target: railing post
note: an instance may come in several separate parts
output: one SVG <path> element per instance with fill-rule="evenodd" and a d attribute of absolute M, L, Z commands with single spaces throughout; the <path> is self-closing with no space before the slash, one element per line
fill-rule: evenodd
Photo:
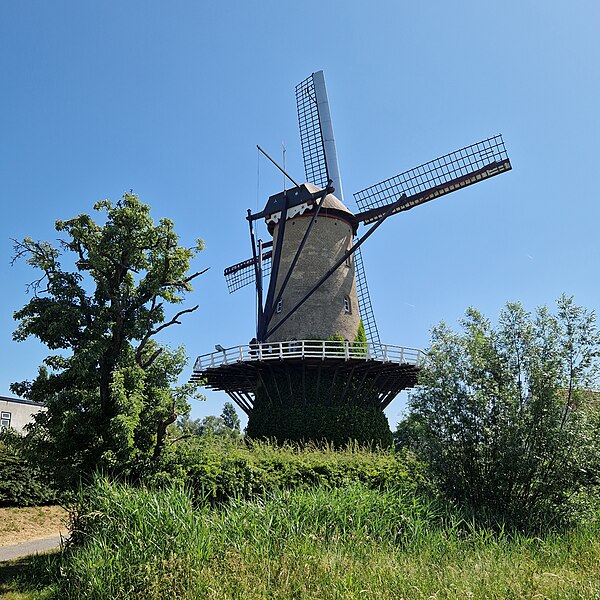
<path fill-rule="evenodd" d="M 281 342 L 279 342 L 279 355 L 282 360 L 283 357 L 283 343 Z"/>
<path fill-rule="evenodd" d="M 347 340 L 344 342 L 345 352 L 345 359 L 347 360 L 350 358 L 349 353 L 349 343 Z"/>
<path fill-rule="evenodd" d="M 401 347 L 400 359 L 400 363 L 404 363 L 404 347 Z"/>
<path fill-rule="evenodd" d="M 301 340 L 301 357 L 304 358 L 305 356 L 305 340 Z"/>
<path fill-rule="evenodd" d="M 240 362 L 243 362 L 244 359 L 243 354 L 243 346 L 239 346 L 239 353 L 240 357 L 239 358 Z"/>
<path fill-rule="evenodd" d="M 322 349 L 322 358 L 325 358 L 326 356 L 326 346 L 325 348 L 326 341 L 324 340 L 321 341 Z"/>
<path fill-rule="evenodd" d="M 384 354 L 383 361 L 386 362 L 388 361 L 388 350 L 387 345 L 385 345 L 383 346 L 384 350 Z"/>

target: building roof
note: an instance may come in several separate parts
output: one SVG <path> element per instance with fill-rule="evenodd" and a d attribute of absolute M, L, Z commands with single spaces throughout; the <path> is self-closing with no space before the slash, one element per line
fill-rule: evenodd
<path fill-rule="evenodd" d="M 0 396 L 0 401 L 3 401 L 9 403 L 29 405 L 36 406 L 45 406 L 44 404 L 25 399 L 10 397 Z"/>

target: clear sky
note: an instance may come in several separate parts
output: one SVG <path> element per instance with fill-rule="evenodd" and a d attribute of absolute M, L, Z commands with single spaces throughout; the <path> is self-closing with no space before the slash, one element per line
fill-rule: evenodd
<path fill-rule="evenodd" d="M 0 180 L 3 214 L 0 224 L 0 267 L 3 297 L 0 314 L 0 394 L 9 395 L 9 382 L 32 378 L 46 351 L 37 341 L 12 342 L 13 312 L 29 300 L 24 287 L 35 275 L 24 263 L 11 267 L 11 238 L 57 239 L 52 222 L 90 211 L 95 200 L 119 197 L 131 188 L 153 207 L 154 218 L 170 217 L 186 246 L 199 236 L 207 243 L 194 268 L 211 268 L 198 280 L 189 301 L 201 307 L 162 338 L 173 345 L 184 344 L 190 357 L 212 351 L 217 343 L 227 347 L 245 343 L 254 336 L 254 294 L 249 288 L 228 296 L 222 269 L 250 255 L 245 212 L 263 206 L 268 196 L 281 190 L 282 179 L 256 151 L 257 143 L 278 158 L 285 142 L 288 169 L 297 180 L 303 177 L 293 86 L 314 71 L 325 70 L 345 194 L 352 209 L 351 194 L 430 159 L 502 132 L 514 170 L 389 219 L 364 246 L 363 256 L 382 342 L 426 348 L 431 326 L 442 320 L 455 324 L 470 304 L 494 318 L 505 301 L 521 300 L 528 309 L 551 303 L 564 291 L 590 309 L 599 309 L 598 228 L 600 213 L 597 157 L 600 138 L 600 4 L 595 1 L 532 0 L 429 2 L 305 0 L 301 2 L 111 1 L 98 2 L 29 0 L 25 2 L 0 1 Z M 207 402 L 194 405 L 193 417 L 220 413 L 226 395 L 210 393 Z M 406 399 L 402 395 L 387 412 L 394 427 Z"/>

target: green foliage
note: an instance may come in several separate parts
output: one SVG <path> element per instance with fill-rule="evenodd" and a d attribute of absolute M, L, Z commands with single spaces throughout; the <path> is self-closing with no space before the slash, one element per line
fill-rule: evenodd
<path fill-rule="evenodd" d="M 264 442 L 246 442 L 227 437 L 204 436 L 185 439 L 169 447 L 162 458 L 152 478 L 146 480 L 157 485 L 169 485 L 174 482 L 187 485 L 198 499 L 206 497 L 220 502 L 232 497 L 251 497 L 278 488 L 292 489 L 298 487 L 318 485 L 334 487 L 357 481 L 379 490 L 389 485 L 407 490 L 426 489 L 428 485 L 423 466 L 407 452 L 382 451 L 374 452 L 357 444 L 352 444 L 341 450 L 337 450 L 331 445 L 281 445 Z"/>
<path fill-rule="evenodd" d="M 356 483 L 332 490 L 322 487 L 290 491 L 275 491 L 251 502 L 235 499 L 215 510 L 206 504 L 194 508 L 191 496 L 181 488 L 173 487 L 161 490 L 133 489 L 98 478 L 93 486 L 81 494 L 75 515 L 72 547 L 65 557 L 62 572 L 67 574 L 59 581 L 61 598 L 125 598 L 133 590 L 144 590 L 144 597 L 156 598 L 205 596 L 206 590 L 202 584 L 202 571 L 212 563 L 220 563 L 232 552 L 245 552 L 251 539 L 254 555 L 275 558 L 292 545 L 300 543 L 299 552 L 311 538 L 327 543 L 351 544 L 377 540 L 388 548 L 414 543 L 426 526 L 439 518 L 436 505 L 393 489 L 376 492 Z"/>
<path fill-rule="evenodd" d="M 255 439 L 274 439 L 279 441 L 316 442 L 328 441 L 339 447 L 352 441 L 387 448 L 393 441 L 386 416 L 379 407 L 376 388 L 371 383 L 373 374 L 364 379 L 356 377 L 349 380 L 344 376 L 327 370 L 307 369 L 286 369 L 273 372 L 269 377 L 264 376 L 257 390 L 253 409 L 250 415 L 246 431 L 247 435 Z"/>
<path fill-rule="evenodd" d="M 184 438 L 195 436 L 212 436 L 239 439 L 241 436 L 240 425 L 240 421 L 236 411 L 232 403 L 226 402 L 220 417 L 209 415 L 201 419 L 191 419 L 186 413 L 178 422 L 176 428 L 183 439 Z"/>
<path fill-rule="evenodd" d="M 65 235 L 58 250 L 47 242 L 37 242 L 29 238 L 15 242 L 15 258 L 25 258 L 28 264 L 41 272 L 40 278 L 31 284 L 35 296 L 13 316 L 19 323 L 13 337 L 18 341 L 34 336 L 56 353 L 47 357 L 34 380 L 13 384 L 11 391 L 47 405 L 47 411 L 38 414 L 28 436 L 36 457 L 67 487 L 99 468 L 117 474 L 133 476 L 161 454 L 168 426 L 189 410 L 187 398 L 195 392 L 192 385 L 177 387 L 176 382 L 186 360 L 182 349 L 172 350 L 154 341 L 154 336 L 197 307 L 180 310 L 171 319 L 165 315 L 168 304 L 181 304 L 197 273 L 188 275 L 190 260 L 203 247 L 200 241 L 195 249 L 180 247 L 171 221 L 163 219 L 155 225 L 150 216 L 150 208 L 130 193 L 116 204 L 106 201 L 95 204 L 95 210 L 106 215 L 102 226 L 85 213 L 69 220 L 56 222 L 56 229 Z M 74 261 L 74 270 L 64 269 L 62 259 Z"/>
<path fill-rule="evenodd" d="M 267 402 L 256 402 L 249 419 L 246 431 L 248 436 L 255 439 L 264 438 L 276 440 L 280 442 L 287 441 L 301 442 L 314 441 L 326 441 L 337 447 L 343 447 L 351 441 L 383 448 L 389 447 L 392 443 L 392 436 L 387 419 L 382 410 L 374 406 L 359 406 L 353 403 L 341 404 L 309 403 L 305 405 L 299 403 L 278 405 Z"/>
<path fill-rule="evenodd" d="M 342 447 L 353 441 L 363 444 L 385 448 L 391 445 L 393 441 L 387 418 L 380 408 L 376 385 L 371 385 L 377 376 L 372 374 L 364 378 L 353 378 L 347 373 L 341 374 L 330 371 L 306 368 L 279 370 L 263 377 L 256 393 L 254 407 L 249 417 L 246 433 L 251 438 L 293 442 L 326 441 L 337 447 Z M 361 319 L 355 340 L 348 342 L 341 335 L 336 334 L 327 338 L 330 348 L 340 347 L 340 356 L 344 356 L 344 348 L 355 358 L 364 357 L 367 351 L 366 333 Z"/>
<path fill-rule="evenodd" d="M 598 478 L 600 420 L 596 393 L 590 391 L 596 382 L 598 352 L 600 340 L 593 313 L 576 306 L 572 299 L 562 296 L 555 316 L 542 307 L 532 316 L 518 304 L 507 304 L 496 328 L 476 310 L 470 308 L 461 324 L 463 333 L 455 333 L 442 323 L 433 329 L 427 367 L 420 375 L 420 386 L 410 397 L 408 419 L 399 425 L 396 441 L 417 451 L 428 463 L 446 495 L 469 506 L 472 510 L 528 527 L 572 516 L 574 507 L 570 500 L 582 489 L 588 489 Z"/>
<path fill-rule="evenodd" d="M 19 507 L 44 505 L 54 503 L 57 499 L 57 493 L 48 482 L 36 465 L 27 460 L 24 450 L 24 440 L 16 433 L 10 430 L 0 431 L 0 507 L 15 506 Z"/>
<path fill-rule="evenodd" d="M 239 436 L 241 432 L 240 431 L 240 420 L 235 408 L 233 404 L 227 401 L 224 405 L 223 410 L 221 416 L 224 426 L 231 431 L 233 436 Z"/>
<path fill-rule="evenodd" d="M 111 484 L 99 478 L 93 487 L 81 493 L 73 520 L 72 545 L 65 558 L 67 576 L 60 579 L 59 598 L 131 598 L 137 589 L 143 598 L 179 598 L 188 585 L 190 576 L 196 573 L 208 556 L 206 552 L 207 532 L 198 526 L 198 515 L 193 511 L 191 499 L 182 489 L 172 488 L 153 492 L 143 489 L 132 489 L 123 485 Z M 165 577 L 167 571 L 172 575 Z"/>
<path fill-rule="evenodd" d="M 367 338 L 365 328 L 362 319 L 360 321 L 358 330 L 354 340 L 355 343 L 360 344 L 366 344 L 367 342 Z"/>

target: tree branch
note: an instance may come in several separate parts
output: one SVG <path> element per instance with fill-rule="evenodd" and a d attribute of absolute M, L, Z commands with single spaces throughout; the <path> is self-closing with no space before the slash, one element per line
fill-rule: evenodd
<path fill-rule="evenodd" d="M 141 361 L 141 355 L 140 358 L 140 362 L 138 362 L 141 368 L 145 370 L 150 367 L 159 355 L 163 352 L 163 348 L 159 348 L 153 352 L 149 359 L 145 361 Z M 136 360 L 137 358 L 137 352 L 136 354 Z"/>
<path fill-rule="evenodd" d="M 182 323 L 178 320 L 182 315 L 193 312 L 199 308 L 199 305 L 196 306 L 180 311 L 170 320 L 163 323 L 158 327 L 148 330 L 142 339 L 136 351 L 136 361 L 140 367 L 147 368 L 156 358 L 160 352 L 154 353 L 149 361 L 143 361 L 142 358 L 143 351 L 150 338 L 169 326 Z"/>
<path fill-rule="evenodd" d="M 162 286 L 184 287 L 190 282 L 197 277 L 207 272 L 211 268 L 209 267 L 193 274 L 180 281 L 170 282 L 165 282 Z"/>

